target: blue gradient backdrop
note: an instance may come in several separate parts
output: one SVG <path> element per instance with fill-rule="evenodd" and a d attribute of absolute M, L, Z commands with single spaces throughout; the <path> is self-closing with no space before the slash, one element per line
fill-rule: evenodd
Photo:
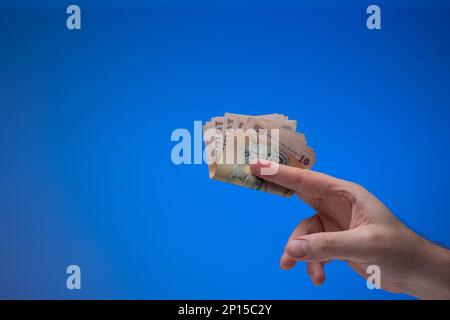
<path fill-rule="evenodd" d="M 311 299 L 320 298 L 395 299 L 409 297 L 366 289 L 366 284 L 341 261 L 327 265 L 327 280 L 320 289 L 311 284 L 302 265 L 288 273 L 279 269 L 279 257 L 290 233 L 299 221 L 312 214 L 312 210 L 295 198 L 287 199 L 209 180 L 206 165 L 176 166 L 170 160 L 172 130 L 183 127 L 192 130 L 194 120 L 205 120 L 225 112 L 256 114 L 279 112 L 301 121 L 298 129 L 306 134 L 319 159 L 315 169 L 362 184 L 388 205 L 406 224 L 429 239 L 449 246 L 450 134 L 450 6 L 448 1 L 375 1 L 382 9 L 382 31 L 369 31 L 365 26 L 367 1 L 135 1 L 75 1 L 82 8 L 82 31 L 68 31 L 65 26 L 67 1 L 0 1 L 0 298 L 64 299 L 81 298 L 195 298 Z M 82 291 L 66 290 L 66 266 L 77 263 L 82 269 Z"/>

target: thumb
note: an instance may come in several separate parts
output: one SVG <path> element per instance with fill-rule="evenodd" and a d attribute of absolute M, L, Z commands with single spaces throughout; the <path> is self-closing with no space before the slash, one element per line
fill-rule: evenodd
<path fill-rule="evenodd" d="M 286 247 L 286 251 L 289 256 L 295 260 L 318 261 L 323 261 L 335 259 L 344 260 L 355 260 L 357 261 L 366 258 L 369 253 L 370 242 L 366 241 L 364 235 L 357 229 L 355 229 L 337 232 L 323 232 L 306 235 L 299 238 L 295 238 L 289 241 Z"/>

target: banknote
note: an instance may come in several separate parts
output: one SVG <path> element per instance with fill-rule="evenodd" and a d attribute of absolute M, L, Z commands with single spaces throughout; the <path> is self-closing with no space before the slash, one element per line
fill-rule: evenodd
<path fill-rule="evenodd" d="M 315 162 L 315 152 L 308 145 L 304 134 L 296 132 L 297 126 L 297 121 L 293 120 L 282 114 L 271 114 L 254 116 L 229 113 L 225 113 L 224 116 L 214 117 L 204 125 L 205 151 L 208 164 L 209 178 L 216 180 L 288 197 L 293 194 L 291 190 L 267 181 L 252 174 L 250 167 L 250 163 L 259 159 L 264 159 L 288 166 L 311 169 Z"/>

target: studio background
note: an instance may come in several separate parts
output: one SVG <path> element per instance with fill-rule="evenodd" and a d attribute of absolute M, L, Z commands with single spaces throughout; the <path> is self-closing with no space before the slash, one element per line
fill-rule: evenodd
<path fill-rule="evenodd" d="M 304 133 L 317 154 L 316 170 L 362 184 L 388 206 L 401 220 L 420 234 L 443 245 L 450 245 L 449 223 L 450 157 L 450 63 L 450 5 L 448 1 L 264 1 L 258 0 L 198 1 L 98 1 L 76 0 L 82 11 L 82 30 L 70 32 L 66 27 L 68 1 L 1 1 L 0 7 L 0 298 L 63 299 L 156 299 L 396 299 L 409 297 L 366 288 L 366 282 L 341 261 L 326 265 L 326 280 L 322 287 L 313 286 L 302 265 L 286 273 L 279 268 L 279 259 L 287 239 L 297 224 L 314 212 L 297 198 L 288 199 L 210 180 L 206 165 L 174 165 L 171 160 L 171 132 L 178 128 L 193 129 L 193 120 L 205 120 L 227 112 L 250 114 L 283 113 L 299 121 L 298 130 Z M 366 7 L 372 3 L 382 7 L 382 30 L 371 31 L 366 28 Z M 82 289 L 71 291 L 66 288 L 66 267 L 74 263 L 82 267 Z"/>

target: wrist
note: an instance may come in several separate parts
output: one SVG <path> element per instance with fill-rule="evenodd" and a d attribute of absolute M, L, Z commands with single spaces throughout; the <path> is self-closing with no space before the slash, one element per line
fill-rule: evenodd
<path fill-rule="evenodd" d="M 416 246 L 417 250 L 415 262 L 414 271 L 409 278 L 405 292 L 420 299 L 450 299 L 450 252 L 449 250 L 434 244 L 424 239 L 420 238 L 419 241 L 419 245 Z"/>

